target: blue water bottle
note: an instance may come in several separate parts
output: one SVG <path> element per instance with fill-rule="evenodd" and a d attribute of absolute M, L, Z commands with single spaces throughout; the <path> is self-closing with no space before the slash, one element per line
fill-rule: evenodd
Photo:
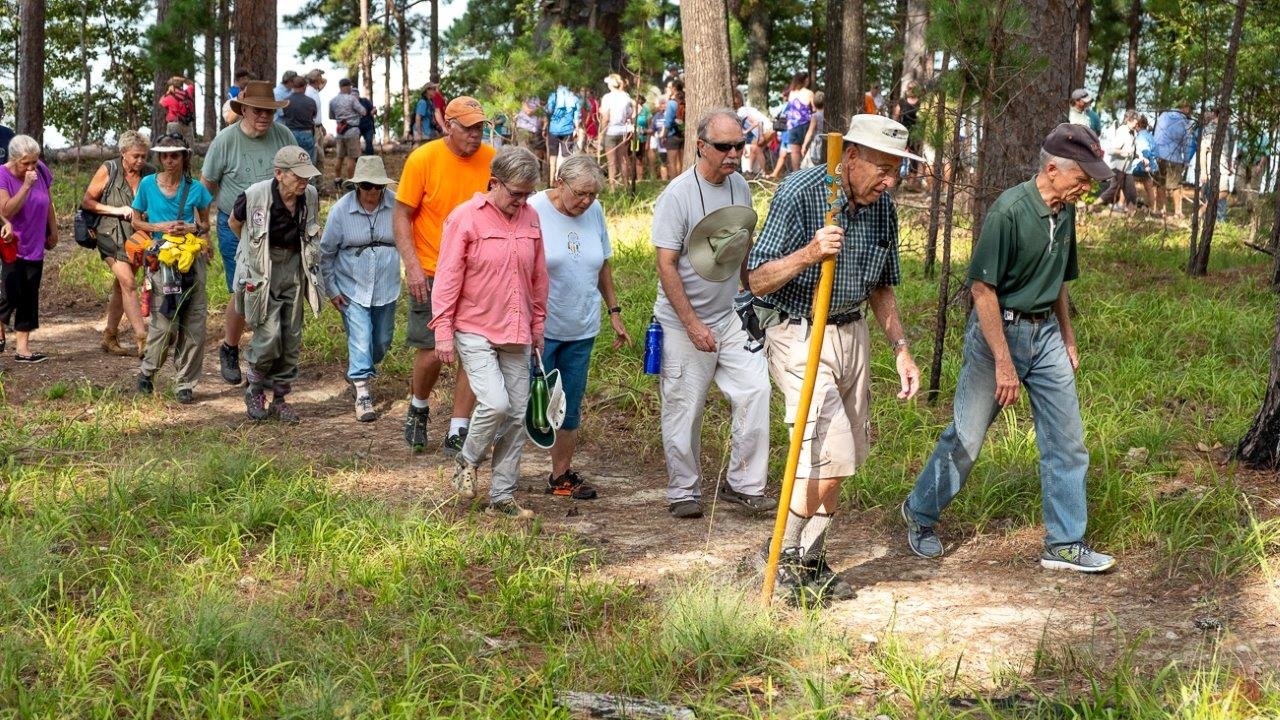
<path fill-rule="evenodd" d="M 644 373 L 652 375 L 660 375 L 663 338 L 663 329 L 654 315 L 647 330 L 646 335 L 644 362 Z"/>

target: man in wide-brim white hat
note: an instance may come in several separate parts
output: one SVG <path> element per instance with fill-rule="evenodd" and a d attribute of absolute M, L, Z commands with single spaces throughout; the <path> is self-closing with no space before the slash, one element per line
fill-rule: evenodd
<path fill-rule="evenodd" d="M 765 330 L 765 350 L 772 377 L 784 394 L 788 424 L 793 423 L 805 372 L 811 330 L 812 302 L 823 259 L 835 257 L 835 278 L 808 424 L 814 426 L 805 432 L 792 500 L 783 538 L 778 583 L 793 593 L 802 592 L 819 601 L 853 597 L 853 588 L 833 573 L 825 561 L 824 538 L 838 501 L 840 479 L 854 473 L 867 456 L 869 445 L 869 333 L 864 315 L 872 310 L 894 351 L 901 388 L 898 397 L 906 400 L 917 392 L 920 377 L 898 314 L 893 288 L 900 280 L 897 213 L 888 190 L 898 183 L 902 158 L 922 160 L 906 150 L 908 131 L 903 125 L 882 116 L 862 114 L 852 117 L 841 156 L 836 223 L 826 224 L 829 196 L 827 171 L 824 165 L 794 173 L 783 182 L 774 196 L 763 228 L 746 262 L 752 292 L 777 308 L 779 322 Z"/>
<path fill-rule="evenodd" d="M 697 123 L 697 163 L 669 183 L 657 200 L 651 229 L 660 284 L 653 314 L 664 329 L 660 380 L 662 434 L 668 475 L 667 508 L 674 518 L 696 518 L 702 516 L 701 429 L 707 394 L 714 381 L 732 406 L 732 435 L 725 483 L 718 491 L 718 497 L 762 513 L 776 508 L 776 500 L 765 493 L 768 465 L 770 391 L 766 364 L 759 352 L 752 352 L 749 339 L 733 306 L 743 271 L 743 262 L 755 225 L 749 187 L 737 170 L 746 140 L 735 112 L 727 108 L 708 113 Z"/>

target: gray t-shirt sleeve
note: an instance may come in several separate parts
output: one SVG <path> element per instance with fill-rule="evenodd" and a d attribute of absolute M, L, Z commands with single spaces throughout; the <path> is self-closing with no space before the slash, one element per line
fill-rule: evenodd
<path fill-rule="evenodd" d="M 598 202 L 593 207 L 594 209 L 595 219 L 599 229 L 603 254 L 603 258 L 608 261 L 612 256 L 612 249 L 607 227 L 602 207 Z"/>
<path fill-rule="evenodd" d="M 211 143 L 201 168 L 201 176 L 213 184 L 220 184 L 226 168 L 226 155 L 227 137 L 216 136 Z"/>
<path fill-rule="evenodd" d="M 681 191 L 686 183 L 673 183 L 668 185 L 667 190 L 660 195 L 655 206 L 651 235 L 651 242 L 655 247 L 677 251 L 683 251 L 684 241 L 688 233 L 688 215 L 685 197 Z"/>

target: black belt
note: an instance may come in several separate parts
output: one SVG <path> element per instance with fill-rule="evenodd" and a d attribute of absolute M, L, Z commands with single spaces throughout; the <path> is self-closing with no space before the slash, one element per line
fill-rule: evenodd
<path fill-rule="evenodd" d="M 1001 311 L 1002 315 L 1002 319 L 1005 324 L 1014 324 L 1019 322 L 1042 323 L 1053 317 L 1053 311 L 1050 310 L 1038 313 L 1030 313 L 1006 308 Z"/>
<path fill-rule="evenodd" d="M 843 326 L 863 319 L 863 313 L 859 308 L 842 314 L 827 317 L 827 325 Z M 808 318 L 787 316 L 783 314 L 783 322 L 794 325 L 798 325 L 810 319 Z"/>

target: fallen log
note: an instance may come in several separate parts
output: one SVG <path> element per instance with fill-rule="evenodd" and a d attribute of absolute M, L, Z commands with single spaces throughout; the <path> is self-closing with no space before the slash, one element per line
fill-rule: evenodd
<path fill-rule="evenodd" d="M 576 717 L 601 718 L 612 719 L 695 720 L 695 713 L 688 707 L 670 705 L 646 699 L 616 695 L 569 691 L 556 694 L 556 703 L 565 708 Z"/>

